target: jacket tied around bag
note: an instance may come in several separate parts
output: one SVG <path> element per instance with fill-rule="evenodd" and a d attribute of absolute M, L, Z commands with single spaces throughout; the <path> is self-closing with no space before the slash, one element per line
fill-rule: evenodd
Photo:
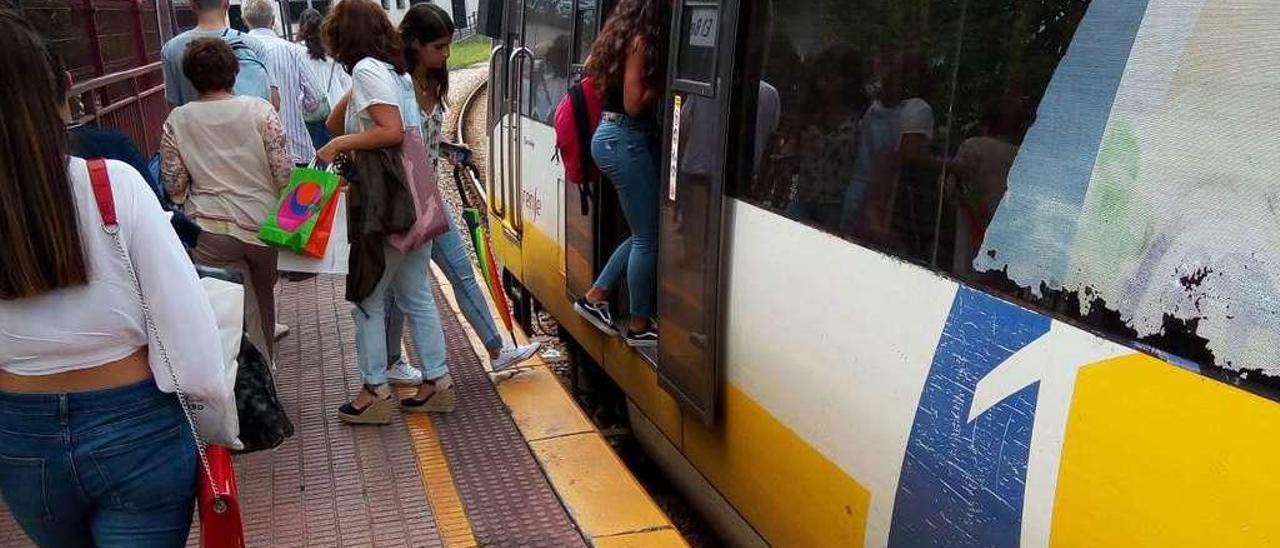
<path fill-rule="evenodd" d="M 349 184 L 348 199 L 348 239 L 351 246 L 345 296 L 348 301 L 360 302 L 371 293 L 382 277 L 385 266 L 385 250 L 390 235 L 405 233 L 412 228 L 417 218 L 413 199 L 402 163 L 401 152 L 397 149 L 388 148 L 375 150 L 352 152 L 342 175 Z"/>

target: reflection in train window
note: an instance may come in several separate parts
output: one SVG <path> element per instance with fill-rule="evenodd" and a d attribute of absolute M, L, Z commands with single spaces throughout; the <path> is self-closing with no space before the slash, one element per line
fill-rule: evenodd
<path fill-rule="evenodd" d="M 577 11 L 574 22 L 576 43 L 573 55 L 574 63 L 583 64 L 590 53 L 591 46 L 594 41 L 600 27 L 599 10 L 599 4 L 597 0 L 577 0 Z"/>
<path fill-rule="evenodd" d="M 685 4 L 681 17 L 679 40 L 680 40 L 676 79 L 711 85 L 715 71 L 715 59 L 719 27 L 720 10 L 718 2 L 689 1 Z"/>
<path fill-rule="evenodd" d="M 526 86 L 521 106 L 521 113 L 548 125 L 552 122 L 556 105 L 567 91 L 572 50 L 573 0 L 525 0 L 525 46 L 533 52 L 533 63 L 525 67 Z"/>
<path fill-rule="evenodd" d="M 1206 181 L 1231 173 L 1233 183 L 1257 180 L 1258 188 L 1243 188 L 1241 206 L 1266 203 L 1256 160 L 1277 155 L 1234 151 L 1275 141 L 1267 136 L 1240 140 L 1237 129 L 1257 125 L 1246 121 L 1227 128 L 1219 111 L 1241 111 L 1241 101 L 1173 91 L 1180 83 L 1210 72 L 1247 87 L 1230 96 L 1273 99 L 1263 75 L 1280 63 L 1260 54 L 1254 60 L 1207 54 L 1228 47 L 1230 32 L 1260 34 L 1253 43 L 1273 43 L 1275 26 L 1253 25 L 1226 7 L 1216 12 L 1166 9 L 1158 29 L 1140 34 L 1146 2 L 1101 3 L 1079 0 L 846 1 L 796 0 L 751 20 L 747 40 L 765 44 L 743 58 L 742 90 L 760 80 L 760 103 L 775 92 L 781 115 L 755 170 L 740 166 L 731 190 L 735 196 L 805 224 L 934 269 L 1126 341 L 1138 341 L 1201 364 L 1274 371 L 1280 368 L 1280 344 L 1250 344 L 1246 337 L 1280 341 L 1275 329 L 1274 288 L 1260 278 L 1264 260 L 1229 256 L 1247 245 L 1226 249 L 1209 239 L 1187 243 L 1186 227 L 1194 215 L 1163 221 L 1157 215 L 1132 212 L 1173 210 L 1160 187 L 1197 173 Z M 1206 155 L 1206 122 L 1237 138 Z M 1234 282 L 1216 282 L 1206 255 L 1236 266 Z M 742 135 L 758 135 L 759 107 L 756 117 L 738 116 Z M 1251 233 L 1241 214 L 1220 212 L 1243 234 Z M 1196 16 L 1225 25 L 1215 33 L 1199 31 Z M 1152 85 L 1169 92 L 1168 104 L 1149 99 Z M 1136 121 L 1115 123 L 1116 108 Z M 1208 192 L 1209 186 L 1187 184 L 1188 192 Z M 1140 68 L 1144 81 L 1124 84 Z M 1239 156 L 1238 161 L 1210 161 L 1226 154 Z M 1205 288 L 1211 282 L 1221 285 L 1221 296 Z M 1160 109 L 1183 109 L 1177 117 Z M 1230 75 L 1259 75 L 1242 81 Z"/>

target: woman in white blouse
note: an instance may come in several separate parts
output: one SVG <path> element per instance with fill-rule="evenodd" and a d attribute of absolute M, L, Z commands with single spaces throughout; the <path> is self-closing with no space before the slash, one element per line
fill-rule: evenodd
<path fill-rule="evenodd" d="M 39 546 L 183 546 L 190 527 L 197 475 L 197 451 L 185 419 L 159 348 L 148 341 L 165 341 L 164 350 L 185 393 L 198 398 L 229 402 L 232 396 L 220 380 L 222 354 L 213 313 L 194 270 L 157 199 L 138 173 L 124 163 L 106 163 L 117 223 L 113 233 L 105 229 L 85 160 L 69 157 L 68 140 L 59 111 L 60 96 L 43 41 L 27 23 L 11 12 L 0 13 L 0 171 L 0 317 L 0 494 L 27 535 Z"/>

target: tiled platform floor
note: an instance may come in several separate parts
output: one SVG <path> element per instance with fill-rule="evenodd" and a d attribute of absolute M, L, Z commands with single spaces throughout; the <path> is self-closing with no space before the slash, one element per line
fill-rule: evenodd
<path fill-rule="evenodd" d="M 249 546 L 277 547 L 427 547 L 444 545 L 419 472 L 409 429 L 400 417 L 389 427 L 349 427 L 338 422 L 334 412 L 359 387 L 350 306 L 342 299 L 342 277 L 324 276 L 283 285 L 279 302 L 279 320 L 291 326 L 293 332 L 278 345 L 278 392 L 296 426 L 296 434 L 277 449 L 239 457 L 236 464 Z M 555 495 L 485 374 L 455 317 L 443 313 L 453 373 L 460 387 L 457 413 L 432 419 L 474 536 L 467 544 L 485 546 L 584 546 L 583 539 Z M 0 547 L 31 546 L 1 503 Z M 442 310 L 449 310 L 441 297 Z"/>

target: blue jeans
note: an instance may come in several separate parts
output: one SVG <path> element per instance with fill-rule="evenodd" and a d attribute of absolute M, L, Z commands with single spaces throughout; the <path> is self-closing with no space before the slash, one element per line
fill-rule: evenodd
<path fill-rule="evenodd" d="M 441 270 L 449 281 L 464 316 L 489 350 L 502 349 L 503 340 L 494 322 L 480 284 L 477 279 L 461 233 L 456 226 L 450 204 L 444 203 L 449 222 L 449 230 L 434 239 L 432 245 L 431 259 Z M 394 295 L 390 295 L 388 306 L 387 346 L 389 353 L 389 363 L 399 359 L 404 323 L 404 317 L 395 306 Z"/>
<path fill-rule="evenodd" d="M 447 353 L 442 327 L 430 283 L 429 264 L 432 252 L 432 241 L 405 255 L 390 247 L 386 247 L 386 266 L 383 276 L 371 294 L 358 304 L 352 312 L 355 319 L 357 354 L 363 382 L 369 386 L 387 383 L 386 372 L 389 351 L 388 342 L 387 310 L 391 294 L 395 295 L 395 307 L 409 318 L 414 346 L 424 362 L 421 367 L 425 378 L 436 379 L 448 372 L 446 361 Z M 394 347 L 399 350 L 398 340 Z"/>
<path fill-rule="evenodd" d="M 159 392 L 153 380 L 113 389 L 65 394 L 21 394 L 0 392 L 0 490 L 14 517 L 29 537 L 39 546 L 63 548 L 183 547 L 186 543 L 194 506 L 198 461 L 194 441 L 176 396 Z"/>
<path fill-rule="evenodd" d="M 594 284 L 598 289 L 612 289 L 625 270 L 629 291 L 630 312 L 635 317 L 650 319 L 654 317 L 660 180 L 648 125 L 625 117 L 616 121 L 602 121 L 592 138 L 591 151 L 595 162 L 616 188 L 625 218 L 633 234 L 621 243 L 612 255 Z"/>

